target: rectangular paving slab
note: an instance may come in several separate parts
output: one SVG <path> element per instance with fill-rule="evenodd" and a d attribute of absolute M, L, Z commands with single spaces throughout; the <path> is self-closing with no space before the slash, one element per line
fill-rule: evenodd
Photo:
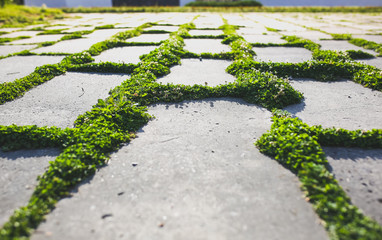
<path fill-rule="evenodd" d="M 60 34 L 62 35 L 38 35 L 28 39 L 24 39 L 13 41 L 12 40 L 11 44 L 32 44 L 41 43 L 49 41 L 57 41 L 61 39 L 64 35 Z"/>
<path fill-rule="evenodd" d="M 104 99 L 108 96 L 109 90 L 121 84 L 129 76 L 118 74 L 105 74 L 75 73 L 69 72 L 64 75 L 59 76 L 27 92 L 23 97 L 11 102 L 0 105 L 0 125 L 9 125 L 13 124 L 20 125 L 55 126 L 63 128 L 72 127 L 74 122 L 80 114 L 82 114 L 91 109 L 92 106 L 96 104 L 98 99 Z"/>
<path fill-rule="evenodd" d="M 164 84 L 170 83 L 174 84 L 195 85 L 193 84 L 202 85 L 207 85 L 213 87 L 219 85 L 224 84 L 235 81 L 235 77 L 225 72 L 225 69 L 233 62 L 222 60 L 211 60 L 203 59 L 205 60 L 193 59 L 181 59 L 181 65 L 177 65 L 171 68 L 171 73 L 161 78 L 156 81 Z M 197 71 L 194 70 L 197 69 Z"/>
<path fill-rule="evenodd" d="M 103 62 L 107 62 L 128 63 L 138 64 L 140 61 L 139 57 L 144 54 L 148 54 L 156 48 L 156 46 L 133 46 L 131 47 L 121 47 L 113 48 L 103 52 L 99 55 L 94 57 L 96 63 Z"/>
<path fill-rule="evenodd" d="M 0 45 L 0 56 L 7 56 L 8 54 L 12 54 L 26 50 L 30 50 L 38 46 L 36 45 Z"/>
<path fill-rule="evenodd" d="M 353 148 L 334 148 L 325 147 L 324 151 L 332 168 L 332 172 L 342 187 L 355 205 L 361 209 L 365 214 L 382 224 L 382 155 L 382 150 L 369 150 Z"/>
<path fill-rule="evenodd" d="M 299 79 L 291 81 L 291 85 L 297 90 L 302 92 L 305 98 L 302 103 L 286 107 L 284 109 L 294 114 L 306 123 L 310 125 L 321 125 L 324 127 L 337 127 L 351 130 L 362 129 L 368 130 L 375 129 L 382 129 L 382 93 L 378 91 L 374 91 L 352 81 L 320 82 L 309 79 Z"/>
<path fill-rule="evenodd" d="M 71 198 L 63 199 L 32 236 L 31 240 L 44 239 L 219 239 L 328 239 L 325 231 L 311 207 L 302 196 L 297 178 L 273 160 L 261 154 L 252 143 L 270 127 L 271 112 L 237 99 L 209 99 L 202 101 L 186 102 L 174 104 L 161 104 L 150 107 L 149 112 L 157 117 L 139 131 L 138 138 L 112 155 L 109 165 L 98 172 L 92 179 L 80 186 Z"/>
<path fill-rule="evenodd" d="M 222 39 L 185 39 L 184 41 L 185 45 L 184 49 L 194 53 L 200 54 L 201 53 L 215 53 L 230 52 L 231 50 L 229 46 L 221 43 Z"/>
<path fill-rule="evenodd" d="M 141 34 L 139 36 L 127 39 L 126 42 L 158 42 L 163 41 L 168 39 L 170 35 L 168 34 Z"/>
<path fill-rule="evenodd" d="M 257 56 L 253 57 L 257 61 L 262 61 L 269 62 L 267 61 L 276 62 L 284 62 L 295 63 L 307 61 L 312 59 L 312 52 L 304 48 L 284 47 L 264 47 L 266 48 L 257 47 L 253 48 Z"/>
<path fill-rule="evenodd" d="M 104 30 L 98 30 L 92 33 L 93 34 L 86 35 L 82 38 L 78 39 L 67 40 L 59 42 L 51 46 L 44 47 L 33 50 L 32 52 L 39 53 L 47 53 L 51 52 L 58 53 L 77 53 L 82 51 L 87 50 L 94 44 L 105 40 L 109 38 L 117 33 L 126 30 L 120 29 L 108 29 Z"/>
<path fill-rule="evenodd" d="M 6 222 L 16 209 L 26 205 L 28 202 L 37 184 L 37 176 L 43 174 L 49 165 L 49 161 L 53 161 L 60 153 L 58 149 L 43 149 L 39 150 L 23 150 L 11 152 L 6 152 L 0 151 L 0 227 Z"/>
<path fill-rule="evenodd" d="M 36 67 L 42 66 L 48 64 L 56 64 L 60 62 L 65 56 L 13 56 L 15 57 L 10 57 L 0 60 L 0 83 L 11 82 L 17 79 L 24 77 L 28 75 L 34 71 Z"/>

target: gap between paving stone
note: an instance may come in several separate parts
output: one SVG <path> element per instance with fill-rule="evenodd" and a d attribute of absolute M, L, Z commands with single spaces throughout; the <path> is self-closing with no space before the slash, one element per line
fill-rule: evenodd
<path fill-rule="evenodd" d="M 293 88 L 303 93 L 305 99 L 302 103 L 289 106 L 284 109 L 294 114 L 309 125 L 321 125 L 326 128 L 335 127 L 351 130 L 362 129 L 368 130 L 375 129 L 382 129 L 382 93 L 378 91 L 374 91 L 354 82 L 347 80 L 331 82 L 320 82 L 309 79 L 297 79 L 290 81 Z"/>
<path fill-rule="evenodd" d="M 382 155 L 382 150 L 369 150 L 354 148 L 341 148 L 325 147 L 323 149 L 332 168 L 332 172 L 335 176 L 339 183 L 351 199 L 352 203 L 358 207 L 367 215 L 382 224 Z"/>
<path fill-rule="evenodd" d="M 282 62 L 297 63 L 307 61 L 312 59 L 312 52 L 304 48 L 286 47 L 257 47 L 253 48 L 257 56 L 253 57 L 257 61 L 262 61 L 269 62 L 267 61 L 276 62 Z"/>
<path fill-rule="evenodd" d="M 37 67 L 48 64 L 55 64 L 60 62 L 65 56 L 13 56 L 15 57 L 10 57 L 0 60 L 0 83 L 11 82 L 15 80 L 26 76 L 33 72 L 35 69 Z"/>
<path fill-rule="evenodd" d="M 321 225 L 310 204 L 304 200 L 297 177 L 270 158 L 260 153 L 252 143 L 271 127 L 271 112 L 238 99 L 224 98 L 149 106 L 148 112 L 157 117 L 137 132 L 137 138 L 112 155 L 108 166 L 100 169 L 92 179 L 78 187 L 72 197 L 61 200 L 44 222 L 32 236 L 31 240 L 44 239 L 238 239 L 328 239 L 325 230 Z"/>
<path fill-rule="evenodd" d="M 158 47 L 156 46 L 134 46 L 130 47 L 118 47 L 114 48 L 104 51 L 99 55 L 94 57 L 96 63 L 109 61 L 110 62 L 115 62 L 119 63 L 120 62 L 137 64 L 141 61 L 139 58 L 141 55 L 150 53 L 152 51 Z"/>
<path fill-rule="evenodd" d="M 4 152 L 0 151 L 0 227 L 6 222 L 16 209 L 27 204 L 37 184 L 37 176 L 43 174 L 49 165 L 49 161 L 53 161 L 61 152 L 57 149 L 41 149 L 39 150 L 23 150 L 11 152 Z"/>
<path fill-rule="evenodd" d="M 118 74 L 107 74 L 79 73 L 69 72 L 64 75 L 59 76 L 29 91 L 22 97 L 14 101 L 0 105 L 0 125 L 9 125 L 13 124 L 20 125 L 36 125 L 40 127 L 45 126 L 56 126 L 61 128 L 72 127 L 74 122 L 80 114 L 82 114 L 91 109 L 92 106 L 96 104 L 98 99 L 105 99 L 108 95 L 110 89 L 120 85 L 123 81 L 127 79 L 128 75 Z"/>
<path fill-rule="evenodd" d="M 204 59 L 201 61 L 198 59 L 182 59 L 181 64 L 170 68 L 171 73 L 161 78 L 157 78 L 157 82 L 164 84 L 170 83 L 174 84 L 195 85 L 195 84 L 202 85 L 207 85 L 213 87 L 235 81 L 235 77 L 225 72 L 225 69 L 233 62 L 224 60 L 216 60 Z"/>
<path fill-rule="evenodd" d="M 185 46 L 184 49 L 194 53 L 200 54 L 201 53 L 215 53 L 230 52 L 231 50 L 229 46 L 221 43 L 222 39 L 184 39 Z"/>

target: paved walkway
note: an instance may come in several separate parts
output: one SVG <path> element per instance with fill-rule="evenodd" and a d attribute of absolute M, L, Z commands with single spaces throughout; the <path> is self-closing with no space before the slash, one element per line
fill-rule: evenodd
<path fill-rule="evenodd" d="M 305 200 L 297 177 L 272 159 L 261 154 L 252 143 L 271 127 L 271 112 L 258 106 L 247 103 L 240 99 L 225 98 L 186 102 L 175 104 L 159 104 L 149 107 L 149 113 L 157 117 L 139 131 L 136 139 L 113 154 L 109 164 L 74 190 L 72 197 L 61 200 L 34 233 L 31 239 L 302 239 L 328 239 L 328 235 L 309 203 Z M 119 85 L 130 76 L 122 74 L 71 73 L 56 78 L 27 92 L 22 98 L 0 105 L 0 125 L 26 125 L 72 127 L 77 116 L 91 109 L 98 99 L 106 99 L 109 90 Z M 344 32 L 372 38 L 376 42 L 382 42 L 381 28 L 382 16 L 349 14 L 292 14 L 246 13 L 242 14 L 222 14 L 229 24 L 243 26 L 237 31 L 248 41 L 254 43 L 283 43 L 282 35 L 295 35 L 315 41 L 332 50 L 360 48 L 345 42 L 320 39 L 332 36 L 303 27 L 313 27 L 332 33 Z M 306 96 L 303 103 L 285 108 L 308 124 L 351 129 L 382 129 L 382 93 L 370 90 L 349 81 L 323 83 L 308 79 L 293 79 L 290 84 Z M 36 53 L 74 53 L 82 51 L 120 31 L 124 31 L 148 22 L 157 22 L 165 24 L 181 24 L 191 22 L 197 13 L 169 13 L 157 14 L 79 14 L 81 19 L 59 20 L 70 31 L 83 30 L 84 26 L 100 26 L 114 23 L 117 29 L 97 30 L 83 39 L 62 41 L 51 46 L 34 49 L 39 41 L 47 40 L 36 35 L 29 39 L 0 46 L 0 56 L 28 49 Z M 325 150 L 336 177 L 357 206 L 382 225 L 382 150 L 367 152 L 357 149 L 348 150 L 329 148 Z M 48 165 L 60 153 L 56 148 L 30 151 L 0 152 L 0 226 L 5 223 L 14 210 L 26 204 L 36 184 L 34 179 L 43 173 Z M 226 60 L 182 59 L 182 64 L 172 68 L 170 74 L 157 80 L 163 83 L 216 86 L 236 80 L 224 70 L 231 62 Z M 0 60 L 0 82 L 11 82 L 32 72 L 35 67 L 50 63 L 58 63 L 64 56 L 37 56 L 10 57 Z M 266 48 L 254 48 L 257 60 L 280 62 L 302 62 L 311 59 L 311 52 L 303 48 L 270 47 Z M 153 51 L 155 46 L 113 48 L 94 58 L 96 62 L 137 63 L 140 55 Z M 196 53 L 210 52 L 217 53 L 229 51 L 228 46 L 215 39 L 190 39 L 185 41 L 187 50 Z M 212 13 L 202 13 L 194 22 L 197 28 L 217 28 L 223 24 L 221 15 Z M 128 40 L 134 42 L 156 42 L 168 38 L 168 34 L 145 34 Z M 222 33 L 217 30 L 194 30 L 189 33 L 196 35 L 214 35 Z M 377 57 L 364 62 L 378 67 L 382 67 L 382 58 Z M 152 30 L 175 31 L 174 26 L 154 26 Z"/>

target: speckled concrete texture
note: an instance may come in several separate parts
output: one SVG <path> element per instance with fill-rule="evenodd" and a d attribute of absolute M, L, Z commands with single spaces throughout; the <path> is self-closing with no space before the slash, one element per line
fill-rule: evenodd
<path fill-rule="evenodd" d="M 353 203 L 357 206 L 367 215 L 382 224 L 382 150 L 369 150 L 353 148 L 332 148 L 326 147 L 324 151 L 332 168 L 332 172 L 342 187 L 351 199 Z"/>
<path fill-rule="evenodd" d="M 109 165 L 98 172 L 95 177 L 79 187 L 73 197 L 60 201 L 56 208 L 47 218 L 47 222 L 41 225 L 33 236 L 31 240 L 45 239 L 203 239 L 328 239 L 327 235 L 309 204 L 305 201 L 299 188 L 298 179 L 275 161 L 261 154 L 252 143 L 270 127 L 271 112 L 240 100 L 229 99 L 211 99 L 173 104 L 161 104 L 150 107 L 149 113 L 157 117 L 138 132 L 138 138 L 112 155 Z"/>
<path fill-rule="evenodd" d="M 291 80 L 291 85 L 297 90 L 303 93 L 305 100 L 301 103 L 283 108 L 294 114 L 306 123 L 310 125 L 321 125 L 324 127 L 333 127 L 344 128 L 350 130 L 362 129 L 366 130 L 377 129 L 382 129 L 382 93 L 378 91 L 373 91 L 358 84 L 350 81 L 324 82 L 320 82 L 308 79 Z"/>
<path fill-rule="evenodd" d="M 13 56 L 15 57 L 10 57 L 0 60 L 0 83 L 7 82 L 11 82 L 15 80 L 26 76 L 33 72 L 35 69 L 37 67 L 48 64 L 56 64 L 60 62 L 65 56 Z M 22 66 L 20 66 L 20 62 L 22 62 Z"/>
<path fill-rule="evenodd" d="M 170 69 L 171 73 L 161 78 L 157 79 L 157 82 L 164 84 L 170 83 L 174 84 L 195 85 L 193 84 L 201 85 L 205 85 L 213 87 L 219 85 L 224 84 L 235 81 L 235 77 L 225 72 L 225 69 L 233 62 L 224 60 L 210 60 L 206 59 L 202 60 L 196 59 L 181 59 L 181 65 L 176 65 Z M 196 68 L 199 71 L 195 71 Z"/>
<path fill-rule="evenodd" d="M 49 165 L 49 161 L 53 161 L 59 154 L 59 150 L 55 149 L 41 149 L 39 150 L 23 150 L 11 152 L 6 152 L 0 151 L 0 227 L 4 224 L 17 208 L 21 207 L 26 205 L 37 184 L 37 176 L 43 174 Z"/>
<path fill-rule="evenodd" d="M 66 75 L 59 76 L 42 85 L 38 86 L 26 93 L 23 97 L 11 102 L 0 105 L 0 125 L 9 125 L 13 124 L 20 125 L 55 126 L 63 128 L 68 127 L 72 127 L 74 122 L 80 114 L 82 114 L 91 109 L 92 106 L 96 104 L 98 99 L 105 99 L 108 95 L 109 91 L 116 86 L 120 85 L 129 76 L 118 74 L 102 74 L 80 73 L 66 73 Z"/>

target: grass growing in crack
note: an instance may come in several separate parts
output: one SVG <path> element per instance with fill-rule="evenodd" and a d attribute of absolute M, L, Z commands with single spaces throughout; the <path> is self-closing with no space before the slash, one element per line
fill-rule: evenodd
<path fill-rule="evenodd" d="M 256 143 L 261 152 L 274 158 L 282 165 L 297 175 L 302 183 L 302 188 L 306 195 L 310 203 L 312 203 L 317 213 L 323 221 L 331 239 L 380 239 L 382 236 L 382 227 L 375 221 L 363 215 L 359 209 L 351 204 L 351 200 L 342 189 L 328 169 L 328 163 L 322 150 L 321 145 L 332 146 L 342 146 L 373 147 L 382 148 L 382 140 L 381 136 L 382 130 L 374 130 L 370 132 L 350 131 L 339 129 L 324 129 L 320 126 L 310 127 L 298 119 L 276 113 L 273 119 L 273 124 L 270 131 L 263 135 Z"/>
<path fill-rule="evenodd" d="M 179 63 L 182 57 L 196 55 L 184 50 L 183 36 L 187 36 L 189 29 L 195 28 L 194 24 L 184 24 L 156 49 L 141 57 L 141 62 L 136 65 L 125 65 L 110 63 L 94 64 L 92 56 L 98 55 L 103 51 L 119 45 L 125 39 L 142 33 L 143 29 L 152 24 L 145 24 L 131 31 L 116 34 L 113 38 L 94 45 L 87 51 L 68 56 L 58 65 L 42 68 L 37 72 L 46 77 L 53 72 L 58 75 L 67 70 L 83 70 L 96 69 L 103 72 L 123 70 L 130 73 L 131 77 L 110 92 L 110 96 L 105 100 L 101 100 L 89 111 L 79 116 L 73 129 L 41 128 L 34 127 L 0 126 L 0 143 L 7 142 L 5 150 L 42 147 L 46 145 L 62 148 L 62 153 L 39 179 L 39 183 L 32 196 L 28 205 L 17 210 L 0 231 L 1 239 L 10 239 L 29 236 L 33 228 L 37 227 L 45 215 L 51 211 L 58 200 L 66 196 L 71 188 L 87 177 L 93 175 L 98 167 L 104 165 L 110 153 L 134 137 L 134 132 L 149 121 L 150 117 L 146 112 L 146 105 L 157 102 L 170 102 L 213 97 L 240 97 L 250 102 L 259 104 L 269 109 L 281 108 L 301 101 L 302 95 L 291 87 L 287 80 L 280 77 L 296 72 L 307 75 L 313 75 L 320 71 L 325 74 L 323 80 L 336 76 L 352 76 L 356 79 L 366 79 L 362 75 L 373 71 L 376 76 L 378 69 L 368 68 L 362 72 L 364 66 L 346 62 L 328 61 L 307 62 L 300 64 L 283 64 L 259 63 L 252 60 L 254 53 L 251 45 L 236 33 L 237 27 L 229 25 L 226 20 L 221 28 L 226 36 L 223 42 L 230 45 L 232 51 L 226 55 L 236 60 L 227 70 L 238 78 L 236 82 L 215 87 L 197 85 L 191 86 L 167 84 L 163 85 L 156 82 L 157 78 L 169 73 L 170 67 Z M 354 137 L 359 136 L 358 132 L 349 132 L 343 131 L 337 134 L 330 129 L 311 128 L 297 119 L 275 116 L 271 132 L 264 135 L 257 143 L 262 152 L 274 157 L 286 167 L 299 176 L 309 197 L 317 212 L 326 223 L 326 227 L 332 238 L 347 239 L 358 237 L 381 237 L 381 226 L 363 216 L 350 202 L 348 198 L 331 175 L 327 173 L 325 166 L 327 162 L 317 141 L 334 143 L 353 144 Z M 312 50 L 319 49 L 318 45 L 292 36 L 289 41 Z M 365 134 L 359 141 L 379 144 L 380 131 Z M 374 79 L 373 73 L 369 80 Z"/>

